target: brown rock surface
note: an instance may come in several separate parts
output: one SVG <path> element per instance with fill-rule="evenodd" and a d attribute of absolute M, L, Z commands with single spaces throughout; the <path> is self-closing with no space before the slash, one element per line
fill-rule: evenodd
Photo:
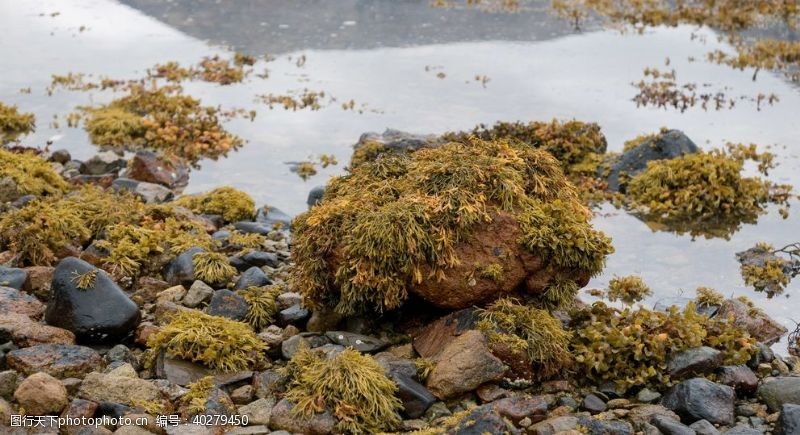
<path fill-rule="evenodd" d="M 32 375 L 25 379 L 17 388 L 14 394 L 15 400 L 24 408 L 27 413 L 35 415 L 44 415 L 58 413 L 67 406 L 68 402 L 66 389 L 58 380 L 46 373 L 39 372 Z"/>
<path fill-rule="evenodd" d="M 496 357 L 489 350 L 485 336 L 479 331 L 472 330 L 464 333 L 450 343 L 435 359 L 436 364 L 427 379 L 426 386 L 437 398 L 444 399 L 473 390 L 482 384 L 487 382 L 501 380 L 506 370 L 505 365 Z"/>
<path fill-rule="evenodd" d="M 14 313 L 0 313 L 0 335 L 5 334 L 18 346 L 23 347 L 54 343 L 61 344 L 72 344 L 76 341 L 73 333 L 67 330 L 51 326 L 36 322 L 26 315 Z"/>

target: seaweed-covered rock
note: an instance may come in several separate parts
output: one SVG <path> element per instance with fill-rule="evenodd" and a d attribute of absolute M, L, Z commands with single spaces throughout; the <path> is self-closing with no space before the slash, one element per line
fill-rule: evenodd
<path fill-rule="evenodd" d="M 312 309 L 327 305 L 344 314 L 373 310 L 379 311 L 401 307 L 411 292 L 434 305 L 452 309 L 487 302 L 522 289 L 534 294 L 545 293 L 555 278 L 569 279 L 582 286 L 603 267 L 606 255 L 612 251 L 609 239 L 589 225 L 590 213 L 579 201 L 575 190 L 563 174 L 558 161 L 545 152 L 519 142 L 489 141 L 467 138 L 463 143 L 455 142 L 406 154 L 389 155 L 356 166 L 349 175 L 334 179 L 327 188 L 325 201 L 296 218 L 293 229 L 295 266 L 290 280 Z"/>
<path fill-rule="evenodd" d="M 621 187 L 620 175 L 624 174 L 625 178 L 638 174 L 646 168 L 649 161 L 671 159 L 700 151 L 699 147 L 695 144 L 682 132 L 678 130 L 665 130 L 655 135 L 648 137 L 636 146 L 626 151 L 612 164 L 607 176 L 608 188 L 613 191 L 619 191 Z"/>
<path fill-rule="evenodd" d="M 388 153 L 407 153 L 434 146 L 441 144 L 443 141 L 434 135 L 424 135 L 414 134 L 388 128 L 382 133 L 368 132 L 361 135 L 358 141 L 353 147 L 354 151 L 352 156 L 350 166 L 354 167 L 367 161 L 374 160 L 379 154 Z M 311 197 L 309 195 L 309 206 L 314 205 L 311 201 Z"/>
<path fill-rule="evenodd" d="M 734 390 L 728 386 L 720 385 L 703 378 L 694 378 L 682 382 L 672 387 L 663 398 L 662 402 L 664 406 L 674 411 L 689 422 L 705 419 L 714 424 L 730 425 L 734 424 L 734 405 L 735 397 Z"/>
<path fill-rule="evenodd" d="M 140 318 L 139 308 L 107 274 L 82 260 L 72 257 L 67 257 L 60 262 L 55 270 L 51 287 L 52 295 L 47 307 L 45 318 L 48 323 L 74 332 L 78 340 L 101 342 L 119 339 L 129 335 L 136 327 Z"/>

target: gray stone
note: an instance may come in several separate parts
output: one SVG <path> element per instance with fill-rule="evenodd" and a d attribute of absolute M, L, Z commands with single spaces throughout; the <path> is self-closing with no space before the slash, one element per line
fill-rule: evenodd
<path fill-rule="evenodd" d="M 239 407 L 238 411 L 239 415 L 247 416 L 249 420 L 248 425 L 269 425 L 272 409 L 275 404 L 275 400 L 271 398 L 264 398 L 251 402 L 250 404 Z"/>
<path fill-rule="evenodd" d="M 260 267 L 264 266 L 268 266 L 274 268 L 280 266 L 280 263 L 276 254 L 270 252 L 258 251 L 249 251 L 241 257 L 243 261 L 251 266 Z"/>
<path fill-rule="evenodd" d="M 271 284 L 273 283 L 259 267 L 251 267 L 244 272 L 243 272 L 237 281 L 234 288 L 236 290 L 245 289 L 252 286 L 259 287 Z"/>
<path fill-rule="evenodd" d="M 388 344 L 376 338 L 359 334 L 352 333 L 344 331 L 328 331 L 325 335 L 334 343 L 347 347 L 351 347 L 360 352 L 374 352 L 381 349 Z"/>
<path fill-rule="evenodd" d="M 417 378 L 417 368 L 416 364 L 413 360 L 397 356 L 389 352 L 384 351 L 374 355 L 374 358 L 384 369 L 388 373 L 392 371 L 401 373 L 410 378 Z"/>
<path fill-rule="evenodd" d="M 607 408 L 606 403 L 600 398 L 594 394 L 589 394 L 584 397 L 582 403 L 582 407 L 586 410 L 593 414 L 604 412 Z"/>
<path fill-rule="evenodd" d="M 96 154 L 88 160 L 84 162 L 85 171 L 84 173 L 91 175 L 100 175 L 117 172 L 126 167 L 127 163 L 121 156 L 112 151 L 104 151 Z"/>
<path fill-rule="evenodd" d="M 141 198 L 145 203 L 154 204 L 162 203 L 170 200 L 174 198 L 174 193 L 170 189 L 159 184 L 144 182 L 139 182 L 135 188 L 134 193 Z"/>
<path fill-rule="evenodd" d="M 282 371 L 271 369 L 255 374 L 254 377 L 253 384 L 255 396 L 259 398 L 269 398 L 276 397 L 285 391 L 288 378 Z"/>
<path fill-rule="evenodd" d="M 425 411 L 436 401 L 436 397 L 431 394 L 424 386 L 412 378 L 402 373 L 394 371 L 390 371 L 388 375 L 395 383 L 398 387 L 397 396 L 403 402 L 403 411 L 408 418 L 418 418 L 424 415 Z"/>
<path fill-rule="evenodd" d="M 747 426 L 741 425 L 737 425 L 725 432 L 726 435 L 762 435 L 766 432 Z"/>
<path fill-rule="evenodd" d="M 281 352 L 283 357 L 287 360 L 291 359 L 299 349 L 303 343 L 307 346 L 309 346 L 307 340 L 303 336 L 299 335 L 295 335 L 282 342 L 281 347 Z"/>
<path fill-rule="evenodd" d="M 254 233 L 263 235 L 268 236 L 272 230 L 272 226 L 263 223 L 250 221 L 241 221 L 234 223 L 234 228 L 239 231 L 245 233 Z"/>
<path fill-rule="evenodd" d="M 704 346 L 696 348 L 688 349 L 672 356 L 669 361 L 667 367 L 669 375 L 673 378 L 681 378 L 689 375 L 710 373 L 722 364 L 724 358 L 722 352 L 711 347 Z"/>
<path fill-rule="evenodd" d="M 208 369 L 201 365 L 187 361 L 167 357 L 162 355 L 157 359 L 156 366 L 156 373 L 160 378 L 164 378 L 177 385 L 186 386 L 213 373 Z"/>
<path fill-rule="evenodd" d="M 609 190 L 620 191 L 620 174 L 624 173 L 628 176 L 634 176 L 645 169 L 648 161 L 671 159 L 687 154 L 695 153 L 700 150 L 684 133 L 678 130 L 668 130 L 652 138 L 646 140 L 632 149 L 623 153 L 611 166 L 607 179 Z"/>
<path fill-rule="evenodd" d="M 654 415 L 651 420 L 650 423 L 660 430 L 664 435 L 695 435 L 696 431 L 674 419 L 666 417 L 662 415 Z"/>
<path fill-rule="evenodd" d="M 50 161 L 62 164 L 65 164 L 71 160 L 71 155 L 68 150 L 64 149 L 53 150 L 48 159 Z"/>
<path fill-rule="evenodd" d="M 121 362 L 133 364 L 136 362 L 136 358 L 133 355 L 130 349 L 126 346 L 122 344 L 119 344 L 114 346 L 106 352 L 105 357 L 106 361 L 110 363 L 113 362 Z"/>
<path fill-rule="evenodd" d="M 692 423 L 689 427 L 695 431 L 699 435 L 719 435 L 720 433 L 718 429 L 712 424 L 706 420 L 702 419 Z"/>
<path fill-rule="evenodd" d="M 637 393 L 637 401 L 644 403 L 651 403 L 655 402 L 661 398 L 661 394 L 655 391 L 653 391 L 647 388 L 644 388 Z"/>
<path fill-rule="evenodd" d="M 283 231 L 288 231 L 291 225 L 292 217 L 275 207 L 265 205 L 257 209 L 255 221 L 259 223 L 265 224 L 274 228 L 276 225 L 280 226 Z"/>
<path fill-rule="evenodd" d="M 779 435 L 800 435 L 800 405 L 792 404 L 784 404 L 781 409 L 781 413 L 778 422 L 776 426 L 776 430 Z"/>
<path fill-rule="evenodd" d="M 281 326 L 286 326 L 292 324 L 299 324 L 310 317 L 310 311 L 298 304 L 279 311 L 276 317 L 276 323 Z"/>
<path fill-rule="evenodd" d="M 771 412 L 779 412 L 784 404 L 791 404 L 800 405 L 800 377 L 776 377 L 765 380 L 763 384 L 757 390 L 758 395 L 761 399 L 769 408 Z"/>
<path fill-rule="evenodd" d="M 297 304 L 301 304 L 303 299 L 302 295 L 296 292 L 288 292 L 277 295 L 276 301 L 281 309 L 285 309 Z"/>
<path fill-rule="evenodd" d="M 316 186 L 310 190 L 307 199 L 307 204 L 309 208 L 319 203 L 323 199 L 325 190 L 325 186 Z"/>
<path fill-rule="evenodd" d="M 570 431 L 576 429 L 578 422 L 578 418 L 573 416 L 561 416 L 548 419 L 535 424 L 528 428 L 528 433 L 535 435 L 554 435 L 558 433 Z"/>
<path fill-rule="evenodd" d="M 184 306 L 191 308 L 195 308 L 201 304 L 210 300 L 214 293 L 214 289 L 201 280 L 195 280 L 181 301 Z"/>
<path fill-rule="evenodd" d="M 718 379 L 719 383 L 733 387 L 739 395 L 751 395 L 756 392 L 758 385 L 758 379 L 757 377 L 750 368 L 744 365 L 738 365 L 736 366 L 725 366 L 720 369 Z"/>
<path fill-rule="evenodd" d="M 180 285 L 189 286 L 195 281 L 193 259 L 194 255 L 205 250 L 199 247 L 193 247 L 179 255 L 168 264 L 163 271 L 164 278 L 170 285 Z"/>
<path fill-rule="evenodd" d="M 672 387 L 662 399 L 662 405 L 676 412 L 681 418 L 690 423 L 701 419 L 705 419 L 712 423 L 730 425 L 734 424 L 734 404 L 735 396 L 733 388 L 727 386 L 716 384 L 704 378 L 694 378 L 682 382 Z"/>
<path fill-rule="evenodd" d="M 594 435 L 606 435 L 610 434 L 619 435 L 634 435 L 634 430 L 630 423 L 620 420 L 601 420 L 584 415 L 578 416 L 579 424 L 587 429 L 589 434 Z"/>
<path fill-rule="evenodd" d="M 294 433 L 300 433 L 312 435 L 325 435 L 333 432 L 336 421 L 330 413 L 326 411 L 306 417 L 297 417 L 293 415 L 292 410 L 295 405 L 284 398 L 276 404 L 272 409 L 269 427 L 274 430 L 285 430 Z"/>
<path fill-rule="evenodd" d="M 246 317 L 249 309 L 249 306 L 245 298 L 238 294 L 226 289 L 222 289 L 214 292 L 208 307 L 208 314 L 216 316 L 226 317 L 233 320 L 240 321 Z"/>
<path fill-rule="evenodd" d="M 9 287 L 19 290 L 22 290 L 28 274 L 24 269 L 18 268 L 12 268 L 4 266 L 0 266 L 0 286 Z"/>

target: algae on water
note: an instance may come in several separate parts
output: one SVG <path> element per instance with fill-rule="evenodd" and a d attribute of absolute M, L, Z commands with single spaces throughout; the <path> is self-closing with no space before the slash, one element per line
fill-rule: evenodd
<path fill-rule="evenodd" d="M 10 106 L 0 102 L 0 145 L 16 141 L 19 137 L 34 131 L 35 127 L 35 118 L 33 114 L 20 112 L 16 106 Z"/>

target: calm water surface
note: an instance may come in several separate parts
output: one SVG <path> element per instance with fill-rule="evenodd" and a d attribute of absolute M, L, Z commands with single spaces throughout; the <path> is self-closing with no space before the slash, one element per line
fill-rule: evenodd
<path fill-rule="evenodd" d="M 581 33 L 548 15 L 544 3 L 520 14 L 493 14 L 470 10 L 429 9 L 427 1 L 306 0 L 217 2 L 213 1 L 92 0 L 56 1 L 30 0 L 0 0 L 0 100 L 37 114 L 37 132 L 24 139 L 29 145 L 42 145 L 49 139 L 83 159 L 95 153 L 83 130 L 48 126 L 54 115 L 64 116 L 78 106 L 109 101 L 112 93 L 56 91 L 51 97 L 44 92 L 52 75 L 76 72 L 119 78 L 139 78 L 152 64 L 175 60 L 188 65 L 205 56 L 240 51 L 259 56 L 268 53 L 277 57 L 271 62 L 258 61 L 254 72 L 270 71 L 268 80 L 251 76 L 245 83 L 231 86 L 187 82 L 185 91 L 207 104 L 258 110 L 256 121 L 234 119 L 225 127 L 249 141 L 241 150 L 220 161 L 203 161 L 201 170 L 194 171 L 186 192 L 196 192 L 227 184 L 246 190 L 260 203 L 274 205 L 293 215 L 304 210 L 308 191 L 342 170 L 360 133 L 394 128 L 417 133 L 438 133 L 501 120 L 581 119 L 600 123 L 612 150 L 621 150 L 623 141 L 665 126 L 680 129 L 706 149 L 731 141 L 772 145 L 782 164 L 770 174 L 774 181 L 800 186 L 799 138 L 800 90 L 778 76 L 763 72 L 752 82 L 751 74 L 703 62 L 706 53 L 714 49 L 730 50 L 712 31 L 690 27 L 659 28 L 638 36 L 587 26 Z M 693 296 L 696 286 L 709 286 L 731 295 L 748 295 L 791 330 L 800 315 L 796 280 L 784 295 L 769 300 L 743 286 L 734 254 L 761 240 L 780 245 L 797 240 L 800 229 L 796 206 L 786 221 L 773 210 L 755 225 L 746 225 L 729 240 L 705 240 L 650 230 L 643 222 L 610 207 L 603 207 L 594 223 L 612 237 L 617 251 L 609 259 L 607 270 L 590 285 L 603 287 L 613 275 L 640 274 L 656 292 L 650 300 L 681 294 Z M 757 111 L 754 104 L 740 101 L 735 110 L 705 112 L 698 107 L 684 112 L 637 108 L 631 99 L 636 92 L 630 83 L 641 79 L 644 67 L 664 67 L 667 57 L 680 82 L 705 83 L 732 96 L 776 93 L 781 102 Z M 364 113 L 345 111 L 336 103 L 317 111 L 270 110 L 254 101 L 254 95 L 306 89 L 324 91 L 342 101 L 354 100 Z M 299 161 L 324 153 L 335 154 L 340 163 L 304 182 L 289 170 L 286 162 Z M 474 80 L 477 74 L 491 79 L 484 86 Z M 306 64 L 298 68 L 295 59 L 305 54 Z M 30 95 L 18 90 L 31 87 Z"/>

